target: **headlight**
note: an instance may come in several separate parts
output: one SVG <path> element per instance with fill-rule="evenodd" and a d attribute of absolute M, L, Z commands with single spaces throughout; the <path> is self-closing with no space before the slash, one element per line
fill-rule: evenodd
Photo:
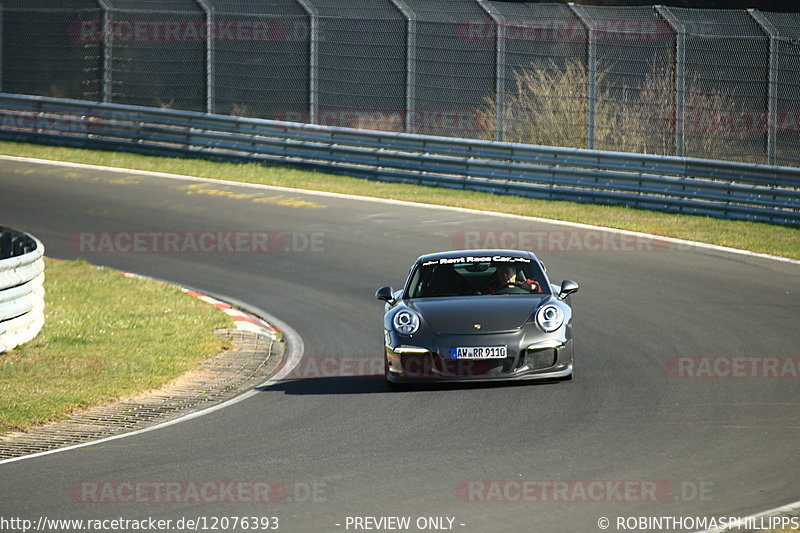
<path fill-rule="evenodd" d="M 539 326 L 546 332 L 551 332 L 557 330 L 564 323 L 564 314 L 560 308 L 554 305 L 546 305 L 538 310 L 536 314 L 536 320 Z"/>
<path fill-rule="evenodd" d="M 402 310 L 395 314 L 393 318 L 393 323 L 395 330 L 399 333 L 406 335 L 410 335 L 416 332 L 419 327 L 419 318 L 416 313 L 406 310 Z"/>

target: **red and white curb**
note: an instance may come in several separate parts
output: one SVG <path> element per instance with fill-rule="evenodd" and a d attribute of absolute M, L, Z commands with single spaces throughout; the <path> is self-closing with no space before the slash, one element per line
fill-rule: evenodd
<path fill-rule="evenodd" d="M 258 334 L 263 334 L 275 338 L 280 337 L 280 331 L 272 325 L 259 317 L 252 314 L 233 307 L 232 305 L 196 291 L 180 287 L 182 291 L 203 301 L 210 304 L 232 317 L 236 329 L 248 331 Z"/>
<path fill-rule="evenodd" d="M 119 271 L 123 276 L 131 278 L 143 279 L 155 282 L 161 284 L 174 286 L 183 292 L 213 306 L 226 314 L 232 318 L 236 329 L 247 331 L 277 339 L 281 337 L 281 332 L 271 324 L 256 315 L 249 313 L 235 307 L 231 304 L 217 299 L 194 290 L 183 287 L 145 276 L 129 272 Z"/>

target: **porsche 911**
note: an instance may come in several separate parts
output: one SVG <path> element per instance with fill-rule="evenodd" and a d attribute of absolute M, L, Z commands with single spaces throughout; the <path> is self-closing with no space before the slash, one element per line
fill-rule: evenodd
<path fill-rule="evenodd" d="M 423 255 L 416 260 L 402 289 L 395 291 L 390 285 L 379 288 L 374 296 L 385 303 L 384 328 L 385 360 L 385 377 L 390 386 L 402 383 L 439 381 L 456 382 L 518 380 L 571 380 L 573 369 L 572 310 L 569 297 L 580 288 L 576 282 L 567 279 L 557 286 L 550 283 L 544 265 L 532 252 L 509 250 L 460 250 Z"/>

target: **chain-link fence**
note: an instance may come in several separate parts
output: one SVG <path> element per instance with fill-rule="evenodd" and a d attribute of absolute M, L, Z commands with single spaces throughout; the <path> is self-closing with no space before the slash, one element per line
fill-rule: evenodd
<path fill-rule="evenodd" d="M 574 4 L 464 0 L 165 0 L 0 0 L 0 91 L 169 108 L 350 127 L 598 149 L 687 156 L 800 166 L 800 13 L 648 7 L 600 7 Z"/>

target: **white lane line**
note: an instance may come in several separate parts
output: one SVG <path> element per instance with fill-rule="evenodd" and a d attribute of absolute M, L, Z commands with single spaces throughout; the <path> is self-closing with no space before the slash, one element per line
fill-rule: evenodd
<path fill-rule="evenodd" d="M 145 433 L 163 428 L 200 417 L 235 404 L 251 397 L 258 393 L 263 388 L 268 387 L 278 382 L 295 368 L 302 358 L 304 351 L 304 346 L 302 338 L 295 330 L 276 317 L 260 309 L 237 300 L 220 297 L 216 297 L 250 312 L 274 325 L 282 332 L 287 343 L 287 354 L 285 354 L 285 361 L 281 371 L 256 387 L 222 403 L 183 416 L 160 424 L 134 431 L 61 448 L 0 460 L 0 465 L 95 445 L 115 440 Z M 208 295 L 208 291 L 203 291 Z"/>
<path fill-rule="evenodd" d="M 465 208 L 399 200 L 387 199 L 366 196 L 301 189 L 288 187 L 249 183 L 160 172 L 122 168 L 15 156 L 0 155 L 0 160 L 3 160 L 113 172 L 120 172 L 162 178 L 266 190 L 321 197 L 363 201 L 393 205 L 423 208 L 431 208 L 463 213 L 497 217 L 566 226 L 575 228 L 609 232 L 634 237 L 642 237 L 668 243 L 784 262 L 800 265 L 800 260 L 723 246 L 626 230 L 532 216 L 511 214 Z"/>

